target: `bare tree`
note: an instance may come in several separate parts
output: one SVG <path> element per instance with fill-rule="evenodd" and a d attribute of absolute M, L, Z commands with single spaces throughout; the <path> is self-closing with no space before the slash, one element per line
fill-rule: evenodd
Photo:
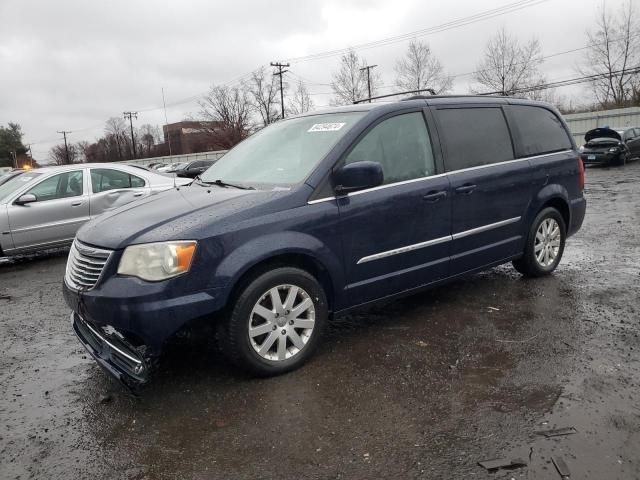
<path fill-rule="evenodd" d="M 635 69 L 632 73 L 628 70 L 640 65 L 640 24 L 632 2 L 628 1 L 625 5 L 621 6 L 616 15 L 611 15 L 603 5 L 594 29 L 587 31 L 588 40 L 590 45 L 585 54 L 585 65 L 578 70 L 585 75 L 599 74 L 599 78 L 593 81 L 591 85 L 596 99 L 602 106 L 611 105 L 620 107 L 632 103 L 634 97 L 640 89 L 640 74 Z"/>
<path fill-rule="evenodd" d="M 146 149 L 146 156 L 150 158 L 152 148 L 158 141 L 160 138 L 160 131 L 157 125 L 156 126 L 149 124 L 144 124 L 140 126 L 140 127 L 136 136 L 141 142 L 144 149 Z M 141 148 L 141 152 L 143 151 Z"/>
<path fill-rule="evenodd" d="M 245 87 L 249 94 L 253 108 L 261 116 L 263 127 L 280 119 L 279 84 L 274 75 L 271 75 L 263 66 L 261 68 L 253 72 Z"/>
<path fill-rule="evenodd" d="M 108 138 L 111 135 L 117 146 L 118 161 L 123 159 L 123 152 L 122 147 L 127 147 L 127 126 L 124 120 L 119 117 L 111 117 L 106 121 L 105 128 L 105 133 Z"/>
<path fill-rule="evenodd" d="M 500 92 L 506 96 L 515 93 L 520 89 L 529 88 L 537 84 L 541 76 L 538 71 L 539 66 L 542 60 L 541 48 L 538 40 L 534 38 L 522 45 L 516 38 L 508 34 L 503 27 L 487 44 L 483 60 L 477 67 L 474 79 L 487 90 Z"/>
<path fill-rule="evenodd" d="M 452 83 L 452 78 L 446 74 L 440 62 L 431 51 L 427 43 L 412 41 L 409 45 L 404 57 L 397 61 L 395 68 L 396 74 L 396 83 L 398 87 L 404 91 L 410 91 L 431 88 L 438 94 L 444 93 L 451 89 Z"/>
<path fill-rule="evenodd" d="M 334 73 L 331 85 L 334 95 L 332 102 L 338 105 L 351 104 L 358 100 L 366 99 L 368 96 L 367 80 L 366 73 L 360 70 L 367 65 L 365 60 L 360 58 L 355 51 L 351 49 L 346 54 L 341 57 L 340 67 L 338 71 Z M 371 92 L 372 97 L 376 95 L 379 84 L 381 84 L 381 77 L 377 71 L 373 70 L 370 72 Z"/>
<path fill-rule="evenodd" d="M 210 92 L 198 102 L 201 108 L 199 115 L 202 120 L 213 122 L 210 126 L 205 127 L 205 131 L 215 137 L 216 142 L 223 148 L 231 148 L 248 136 L 250 128 L 251 106 L 247 91 L 243 87 L 212 86 Z"/>
<path fill-rule="evenodd" d="M 306 87 L 302 80 L 299 80 L 293 93 L 293 96 L 289 103 L 288 107 L 288 111 L 293 115 L 301 114 L 309 111 L 314 109 L 314 105 L 312 100 Z"/>
<path fill-rule="evenodd" d="M 77 159 L 77 163 L 87 163 L 88 161 L 87 153 L 89 153 L 91 145 L 88 141 L 80 141 L 76 143 Z"/>
<path fill-rule="evenodd" d="M 70 143 L 68 146 L 68 154 L 69 158 L 67 163 L 67 150 L 64 144 L 56 145 L 49 150 L 49 159 L 57 165 L 62 165 L 76 163 L 78 155 L 78 147 L 74 144 Z"/>

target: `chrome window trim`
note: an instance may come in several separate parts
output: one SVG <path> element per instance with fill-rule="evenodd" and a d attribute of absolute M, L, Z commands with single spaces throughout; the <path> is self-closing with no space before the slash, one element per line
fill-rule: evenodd
<path fill-rule="evenodd" d="M 357 261 L 357 265 L 408 252 L 444 243 L 487 231 L 521 221 L 521 216 L 508 219 L 478 227 L 451 235 L 430 240 L 370 255 L 362 258 Z"/>
<path fill-rule="evenodd" d="M 494 166 L 514 163 L 528 160 L 532 160 L 545 157 L 573 152 L 572 148 L 560 151 L 525 157 L 489 164 L 470 167 L 464 169 L 454 170 L 439 174 L 428 176 L 382 185 L 350 193 L 345 196 L 348 197 L 396 186 L 408 184 L 458 173 L 476 170 Z M 308 205 L 334 200 L 338 198 L 337 196 L 333 196 L 307 201 Z"/>

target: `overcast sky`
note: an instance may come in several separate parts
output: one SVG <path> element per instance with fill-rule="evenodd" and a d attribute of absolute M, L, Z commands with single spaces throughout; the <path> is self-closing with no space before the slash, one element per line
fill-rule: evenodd
<path fill-rule="evenodd" d="M 196 98 L 214 84 L 228 83 L 269 62 L 339 49 L 422 30 L 510 4 L 517 0 L 468 0 L 442 1 L 406 0 L 332 0 L 311 2 L 299 0 L 242 1 L 182 0 L 70 1 L 0 0 L 0 126 L 14 121 L 22 125 L 25 143 L 33 143 L 34 158 L 44 160 L 50 147 L 61 141 L 57 130 L 71 130 L 69 141 L 94 140 L 102 135 L 105 120 L 126 110 L 139 110 L 138 123 L 164 124 L 161 89 L 165 89 L 169 123 L 197 114 Z M 503 15 L 416 38 L 427 42 L 450 74 L 457 75 L 473 71 L 480 60 L 487 41 L 502 26 L 524 41 L 537 35 L 545 55 L 582 47 L 587 43 L 585 30 L 594 20 L 602 0 L 545 0 Z M 337 68 L 339 56 L 291 63 L 289 79 L 305 78 L 316 106 L 329 104 L 331 72 Z M 369 63 L 377 64 L 387 93 L 393 91 L 395 61 L 407 48 L 408 40 L 358 51 Z M 576 77 L 575 66 L 580 62 L 583 51 L 547 59 L 541 67 L 548 81 Z M 589 99 L 587 87 L 562 88 L 558 93 L 573 96 L 577 101 Z M 472 76 L 455 76 L 454 93 L 468 93 Z M 623 0 L 606 0 L 607 9 L 618 9 Z"/>

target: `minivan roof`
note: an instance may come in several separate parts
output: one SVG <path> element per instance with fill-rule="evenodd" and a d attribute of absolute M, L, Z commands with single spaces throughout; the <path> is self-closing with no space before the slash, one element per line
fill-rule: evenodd
<path fill-rule="evenodd" d="M 459 104 L 508 104 L 531 105 L 543 106 L 547 108 L 555 108 L 547 103 L 519 97 L 479 95 L 436 95 L 434 96 L 416 96 L 394 101 L 387 101 L 371 103 L 361 103 L 349 105 L 330 107 L 308 112 L 297 116 L 302 117 L 323 114 L 350 112 L 365 112 L 377 109 L 388 111 L 404 109 L 410 106 L 428 105 Z"/>

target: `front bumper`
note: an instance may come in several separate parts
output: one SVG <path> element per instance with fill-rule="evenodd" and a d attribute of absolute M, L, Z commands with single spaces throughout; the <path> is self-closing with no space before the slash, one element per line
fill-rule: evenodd
<path fill-rule="evenodd" d="M 605 164 L 607 165 L 614 161 L 620 154 L 620 152 L 612 153 L 607 150 L 603 151 L 583 151 L 581 154 L 581 158 L 585 165 L 600 165 Z"/>
<path fill-rule="evenodd" d="M 73 328 L 79 340 L 91 356 L 110 374 L 130 388 L 135 388 L 142 385 L 148 381 L 151 367 L 149 357 L 145 359 L 140 350 L 116 333 L 107 333 L 99 327 L 88 322 L 74 312 L 71 316 Z"/>
<path fill-rule="evenodd" d="M 223 289 L 211 289 L 180 295 L 166 283 L 161 282 L 153 283 L 144 282 L 138 279 L 123 277 L 110 277 L 94 289 L 80 292 L 71 288 L 63 281 L 63 295 L 68 306 L 86 321 L 99 327 L 111 326 L 139 344 L 148 345 L 153 351 L 160 351 L 167 340 L 184 325 L 195 319 L 209 316 L 223 307 L 225 298 Z"/>

